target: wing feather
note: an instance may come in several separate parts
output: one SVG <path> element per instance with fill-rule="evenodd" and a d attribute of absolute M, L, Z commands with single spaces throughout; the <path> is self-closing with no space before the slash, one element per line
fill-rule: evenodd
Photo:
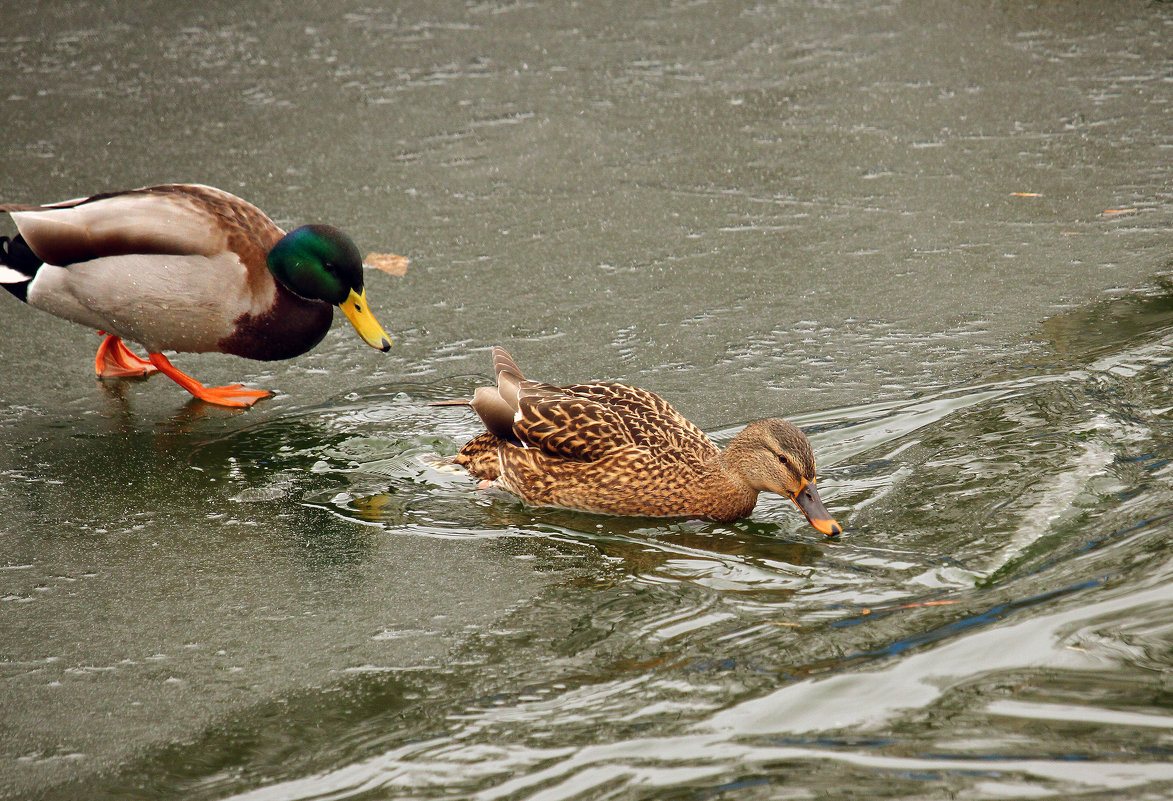
<path fill-rule="evenodd" d="M 675 454 L 686 460 L 704 461 L 717 453 L 718 449 L 708 436 L 661 397 L 647 390 L 623 384 L 609 383 L 591 383 L 564 387 L 567 391 L 606 405 L 621 419 L 633 443 L 668 455 Z"/>
<path fill-rule="evenodd" d="M 518 413 L 512 427 L 520 440 L 554 455 L 581 461 L 594 461 L 632 447 L 653 452 L 658 458 L 697 466 L 715 455 L 718 449 L 704 433 L 660 397 L 648 391 L 620 384 L 598 383 L 571 385 L 562 387 L 531 381 L 521 383 L 518 395 Z"/>
<path fill-rule="evenodd" d="M 270 219 L 253 206 L 231 194 L 209 187 L 190 185 L 170 185 L 99 195 L 81 200 L 38 207 L 10 207 L 14 223 L 35 254 L 48 265 L 65 266 L 104 257 L 146 254 L 211 257 L 230 249 L 252 258 L 258 250 L 261 258 L 283 233 Z"/>
<path fill-rule="evenodd" d="M 524 380 L 524 375 L 510 354 L 502 347 L 495 345 L 492 351 L 494 366 L 494 372 L 498 377 L 503 373 L 508 373 L 514 375 L 518 381 Z"/>
<path fill-rule="evenodd" d="M 557 459 L 585 462 L 643 454 L 698 470 L 719 451 L 708 437 L 664 400 L 650 391 L 616 383 L 591 383 L 562 386 L 524 379 L 522 371 L 504 348 L 493 347 L 493 359 L 497 388 L 479 388 L 471 404 L 498 440 L 536 449 Z"/>
<path fill-rule="evenodd" d="M 529 445 L 538 447 L 555 456 L 580 461 L 593 461 L 601 458 L 618 448 L 632 444 L 621 418 L 605 404 L 569 392 L 564 388 L 538 382 L 526 381 L 520 385 L 518 396 L 518 412 L 514 422 L 514 431 L 522 441 Z"/>

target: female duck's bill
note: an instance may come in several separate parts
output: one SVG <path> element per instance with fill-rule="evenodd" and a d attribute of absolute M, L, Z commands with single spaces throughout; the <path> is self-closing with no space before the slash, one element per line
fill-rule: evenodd
<path fill-rule="evenodd" d="M 806 517 L 812 526 L 821 533 L 827 536 L 838 536 L 843 530 L 827 510 L 817 491 L 816 481 L 804 481 L 802 488 L 791 498 Z"/>

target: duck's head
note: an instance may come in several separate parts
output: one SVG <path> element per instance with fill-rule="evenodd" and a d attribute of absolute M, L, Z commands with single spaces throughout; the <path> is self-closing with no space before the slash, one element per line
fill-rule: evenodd
<path fill-rule="evenodd" d="M 362 259 L 354 241 L 334 226 L 315 224 L 300 227 L 286 234 L 269 252 L 267 262 L 269 270 L 280 283 L 296 294 L 307 299 L 324 301 L 340 307 L 361 337 L 371 346 L 385 352 L 391 348 L 390 339 L 370 311 L 365 298 Z"/>
<path fill-rule="evenodd" d="M 808 439 L 797 427 L 785 420 L 774 418 L 751 423 L 731 441 L 725 449 L 723 459 L 728 469 L 754 490 L 771 492 L 790 498 L 818 531 L 828 536 L 839 535 L 842 529 L 825 507 L 816 489 L 814 454 Z"/>

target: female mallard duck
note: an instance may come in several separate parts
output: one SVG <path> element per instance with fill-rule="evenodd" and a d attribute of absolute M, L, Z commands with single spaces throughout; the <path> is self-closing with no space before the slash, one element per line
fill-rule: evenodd
<path fill-rule="evenodd" d="M 391 341 L 370 312 L 365 299 L 361 257 L 350 237 L 328 225 L 307 225 L 286 234 L 256 207 L 227 192 L 201 185 L 166 185 L 106 194 L 44 206 L 0 205 L 0 211 L 10 212 L 19 232 L 14 238 L 0 237 L 0 284 L 19 299 L 59 317 L 97 329 L 106 336 L 94 361 L 98 377 L 144 376 L 159 370 L 203 402 L 244 408 L 273 393 L 236 386 L 207 387 L 176 369 L 160 351 L 222 352 L 259 360 L 281 360 L 303 354 L 322 340 L 332 323 L 332 304 L 340 307 L 368 345 L 387 352 Z M 135 356 L 122 342 L 123 338 L 142 343 L 148 351 L 148 361 Z"/>
<path fill-rule="evenodd" d="M 792 499 L 816 529 L 829 537 L 842 532 L 821 501 L 816 488 L 814 456 L 807 437 L 795 426 L 780 418 L 752 422 L 722 450 L 664 400 L 649 391 L 617 383 L 597 383 L 557 386 L 527 379 L 504 348 L 493 348 L 497 387 L 478 387 L 471 401 L 444 401 L 432 405 L 469 405 L 489 429 L 468 442 L 453 460 L 475 476 L 517 495 L 526 503 L 613 514 L 662 517 L 702 517 L 726 523 L 751 514 L 760 492 L 769 491 Z"/>

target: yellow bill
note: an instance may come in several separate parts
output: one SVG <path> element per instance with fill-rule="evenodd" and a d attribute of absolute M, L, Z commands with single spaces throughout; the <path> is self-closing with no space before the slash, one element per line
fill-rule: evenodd
<path fill-rule="evenodd" d="M 391 346 L 391 341 L 381 326 L 370 311 L 366 301 L 365 289 L 361 292 L 351 291 L 347 299 L 340 303 L 339 307 L 344 313 L 355 329 L 367 344 L 384 352 L 388 351 Z"/>

